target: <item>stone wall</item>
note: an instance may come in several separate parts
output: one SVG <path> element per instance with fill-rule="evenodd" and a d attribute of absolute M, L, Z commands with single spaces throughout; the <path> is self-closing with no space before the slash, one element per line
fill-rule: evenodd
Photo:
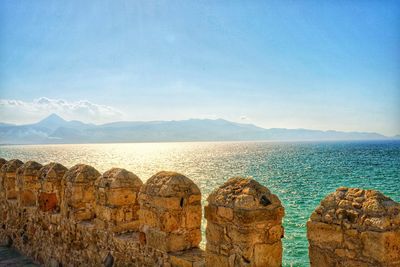
<path fill-rule="evenodd" d="M 284 232 L 281 224 L 283 209 L 278 198 L 254 180 L 241 178 L 235 178 L 239 183 L 235 186 L 243 191 L 233 193 L 226 191 L 226 184 L 216 190 L 217 194 L 223 191 L 231 196 L 221 203 L 210 199 L 209 211 L 216 205 L 220 209 L 231 210 L 233 218 L 224 221 L 224 227 L 229 230 L 230 241 L 225 240 L 223 244 L 229 247 L 228 260 L 219 264 L 214 250 L 207 246 L 207 251 L 200 250 L 202 210 L 200 189 L 190 179 L 181 174 L 173 172 L 160 172 L 149 178 L 145 184 L 133 173 L 121 168 L 114 168 L 102 174 L 92 167 L 84 164 L 75 165 L 69 169 L 58 163 L 51 163 L 44 166 L 34 161 L 22 162 L 18 160 L 0 160 L 0 242 L 4 245 L 11 245 L 43 266 L 190 266 L 194 267 L 207 266 L 241 266 L 245 263 L 249 266 L 261 266 L 270 261 L 276 266 L 281 266 L 282 247 L 280 240 Z M 218 222 L 212 220 L 220 215 L 219 211 L 214 217 L 208 212 L 210 220 L 207 230 Z M 248 238 L 241 243 L 235 244 L 244 235 L 251 237 L 260 236 L 259 240 L 252 240 Z M 210 236 L 210 244 L 218 244 L 214 236 Z M 268 252 L 272 245 L 273 253 Z M 233 221 L 238 218 L 238 225 Z M 239 252 L 243 248 L 245 252 Z"/>
<path fill-rule="evenodd" d="M 114 168 L 102 174 L 90 166 L 82 164 L 76 165 L 69 169 L 57 163 L 51 163 L 43 166 L 34 161 L 22 162 L 18 160 L 7 161 L 0 158 L 0 242 L 4 245 L 11 245 L 40 264 L 47 266 L 204 266 L 204 252 L 197 247 L 201 239 L 200 228 L 201 218 L 200 191 L 192 181 L 180 174 L 163 172 L 157 175 L 165 182 L 152 184 L 157 179 L 151 179 L 144 185 L 136 175 L 124 169 Z M 150 209 L 157 210 L 156 219 L 160 230 L 172 239 L 168 243 L 153 234 L 156 228 L 152 228 L 149 217 L 145 214 L 139 218 L 139 212 L 142 208 L 145 211 Z M 168 207 L 176 197 L 178 200 L 173 207 Z M 182 223 L 178 226 L 172 224 L 173 219 Z M 174 249 L 162 249 L 167 243 Z M 167 204 L 163 206 L 156 205 Z"/>
<path fill-rule="evenodd" d="M 200 190 L 194 182 L 180 173 L 160 171 L 144 183 L 133 173 L 121 168 L 114 168 L 102 174 L 92 167 L 84 164 L 78 164 L 69 169 L 58 163 L 51 163 L 44 166 L 34 161 L 22 162 L 16 159 L 7 161 L 0 158 L 0 245 L 12 246 L 42 266 L 174 266 L 191 267 L 282 266 L 282 239 L 284 235 L 282 224 L 284 209 L 278 197 L 254 180 L 240 177 L 232 178 L 211 193 L 208 199 L 208 205 L 204 208 L 207 221 L 205 251 L 200 248 L 202 211 Z M 400 205 L 376 191 L 355 189 L 339 188 L 336 192 L 326 197 L 312 215 L 307 225 L 309 244 L 311 266 L 400 266 Z"/>
<path fill-rule="evenodd" d="M 364 266 L 368 267 L 387 266 L 400 266 L 400 204 L 383 195 L 379 192 L 372 190 L 363 190 L 355 188 L 348 188 L 342 187 L 326 197 L 311 215 L 310 219 L 307 223 L 307 235 L 309 242 L 309 253 L 311 266 L 316 266 L 320 267 L 329 266 Z"/>

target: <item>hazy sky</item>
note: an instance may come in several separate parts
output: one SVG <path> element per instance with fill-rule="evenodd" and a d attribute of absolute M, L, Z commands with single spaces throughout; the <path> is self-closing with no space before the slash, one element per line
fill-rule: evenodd
<path fill-rule="evenodd" d="M 253 123 L 268 128 L 277 127 L 345 130 L 350 131 L 374 131 L 390 135 L 400 134 L 400 3 L 395 1 L 172 1 L 10 1 L 2 0 L 0 6 L 0 121 L 22 123 L 35 121 L 52 112 L 56 112 L 67 119 L 76 119 L 98 123 L 116 120 L 165 120 L 195 118 L 222 118 L 239 122 Z"/>

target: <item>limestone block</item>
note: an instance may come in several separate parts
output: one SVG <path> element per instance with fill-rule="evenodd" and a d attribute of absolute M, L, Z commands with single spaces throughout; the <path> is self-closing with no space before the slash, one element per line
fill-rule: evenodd
<path fill-rule="evenodd" d="M 111 189 L 111 190 L 107 192 L 106 196 L 107 200 L 107 205 L 116 206 L 122 206 L 131 204 L 136 202 L 136 199 L 137 193 L 129 189 Z"/>
<path fill-rule="evenodd" d="M 210 221 L 209 222 L 208 220 L 206 229 L 207 249 L 213 250 L 214 252 L 218 251 L 218 248 L 209 246 L 210 245 L 214 244 L 216 245 L 221 243 L 224 238 L 224 233 L 226 232 L 225 227 L 221 226 Z"/>
<path fill-rule="evenodd" d="M 320 246 L 329 245 L 333 247 L 339 246 L 343 241 L 343 233 L 341 227 L 337 225 L 333 225 L 317 222 L 308 221 L 307 224 L 307 237 L 310 242 L 316 243 L 322 245 Z"/>
<path fill-rule="evenodd" d="M 196 248 L 195 248 L 187 250 L 178 252 L 169 253 L 169 254 L 171 265 L 173 267 L 204 267 L 205 265 L 204 251 L 200 249 Z"/>
<path fill-rule="evenodd" d="M 361 238 L 363 246 L 363 250 L 362 252 L 365 257 L 370 257 L 380 262 L 391 263 L 396 262 L 400 263 L 400 231 L 378 232 L 366 231 L 361 234 Z"/>
<path fill-rule="evenodd" d="M 213 252 L 207 251 L 205 257 L 205 266 L 209 267 L 207 266 L 229 267 L 233 266 L 233 264 L 229 264 L 229 257 L 225 255 L 218 254 Z"/>
<path fill-rule="evenodd" d="M 38 200 L 39 209 L 44 212 L 53 211 L 57 210 L 58 204 L 58 199 L 56 193 L 40 193 Z"/>
<path fill-rule="evenodd" d="M 282 245 L 281 241 L 279 241 L 272 244 L 256 244 L 254 247 L 254 261 L 253 259 L 254 265 L 252 266 L 259 267 L 268 266 L 273 267 L 277 267 L 282 266 Z"/>
<path fill-rule="evenodd" d="M 161 226 L 159 224 L 159 218 L 156 212 L 151 210 L 147 210 L 142 208 L 143 209 L 139 209 L 138 213 L 142 225 L 145 226 L 152 228 L 161 228 Z"/>
<path fill-rule="evenodd" d="M 322 248 L 317 247 L 313 247 L 311 246 L 309 250 L 309 252 L 310 266 L 323 267 L 330 267 L 335 266 L 335 256 L 332 251 L 322 249 Z"/>
<path fill-rule="evenodd" d="M 196 204 L 195 206 L 189 206 L 187 207 L 186 220 L 186 227 L 192 229 L 194 229 L 198 227 L 201 223 L 202 217 L 202 213 L 201 209 L 198 208 L 199 205 Z M 193 202 L 192 203 L 193 205 Z"/>

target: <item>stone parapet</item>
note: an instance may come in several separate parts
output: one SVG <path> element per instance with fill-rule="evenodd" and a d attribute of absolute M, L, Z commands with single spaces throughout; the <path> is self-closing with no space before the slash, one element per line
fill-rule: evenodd
<path fill-rule="evenodd" d="M 46 266 L 186 266 L 200 267 L 204 265 L 204 251 L 198 247 L 201 239 L 200 227 L 202 214 L 200 190 L 188 177 L 172 172 L 161 172 L 149 179 L 145 185 L 136 175 L 124 169 L 114 168 L 102 174 L 89 165 L 79 164 L 69 169 L 58 163 L 50 163 L 44 166 L 34 161 L 22 162 L 18 160 L 7 161 L 0 158 L 0 245 L 12 246 L 41 265 Z M 156 217 L 149 217 L 147 212 L 155 212 Z M 142 207 L 145 212 L 139 216 Z M 157 233 L 163 238 L 159 240 Z"/>
<path fill-rule="evenodd" d="M 307 235 L 309 242 L 309 248 L 310 262 L 311 266 L 366 266 L 370 267 L 375 266 L 400 266 L 400 204 L 394 201 L 375 190 L 364 190 L 356 188 L 350 188 L 342 187 L 322 200 L 320 205 L 315 210 L 307 223 Z"/>
<path fill-rule="evenodd" d="M 113 168 L 102 174 L 89 165 L 79 164 L 69 169 L 58 163 L 41 164 L 33 161 L 7 160 L 0 158 L 0 245 L 12 246 L 42 266 L 138 266 L 193 267 L 282 266 L 282 239 L 284 235 L 282 224 L 284 209 L 278 197 L 253 179 L 237 177 L 230 179 L 210 194 L 207 199 L 208 203 L 204 209 L 207 222 L 205 251 L 200 248 L 202 211 L 201 193 L 197 185 L 187 177 L 179 173 L 162 171 L 154 175 L 144 183 L 133 173 L 121 168 Z M 351 188 L 338 188 L 336 192 L 327 196 L 312 214 L 307 224 L 307 233 L 311 266 L 400 266 L 400 204 L 376 191 Z"/>

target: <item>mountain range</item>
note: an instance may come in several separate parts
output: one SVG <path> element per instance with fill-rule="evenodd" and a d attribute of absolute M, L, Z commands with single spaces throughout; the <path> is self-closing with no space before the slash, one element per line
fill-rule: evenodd
<path fill-rule="evenodd" d="M 268 129 L 249 124 L 236 123 L 221 119 L 193 119 L 177 121 L 153 121 L 145 122 L 127 121 L 110 123 L 99 125 L 85 123 L 78 121 L 67 121 L 55 114 L 51 115 L 36 123 L 24 125 L 16 125 L 4 123 L 0 123 L 0 144 L 47 144 L 70 143 L 105 143 L 128 142 L 162 142 L 185 141 L 237 141 L 266 140 L 275 141 L 340 140 L 367 140 L 400 139 L 400 136 L 388 137 L 377 133 L 361 132 L 322 131 L 318 130 L 274 128 Z"/>

